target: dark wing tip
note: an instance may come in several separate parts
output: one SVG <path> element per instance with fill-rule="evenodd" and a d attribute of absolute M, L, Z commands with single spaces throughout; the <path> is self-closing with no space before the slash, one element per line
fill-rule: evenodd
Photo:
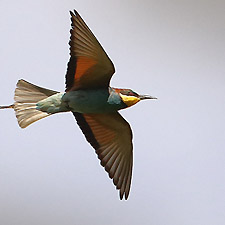
<path fill-rule="evenodd" d="M 79 15 L 78 11 L 74 9 L 74 12 L 76 16 Z"/>
<path fill-rule="evenodd" d="M 129 194 L 129 192 L 125 192 L 121 191 L 121 188 L 119 193 L 120 197 L 120 200 L 123 200 L 123 197 L 125 197 L 124 200 L 128 200 Z"/>
<path fill-rule="evenodd" d="M 124 199 L 123 198 L 123 193 L 120 192 L 120 200 Z"/>
<path fill-rule="evenodd" d="M 123 192 L 120 190 L 120 195 L 119 193 L 120 197 L 120 200 L 123 200 L 123 197 L 125 197 L 124 200 L 128 200 L 129 193 Z"/>
<path fill-rule="evenodd" d="M 72 12 L 71 10 L 69 11 L 71 16 L 79 16 L 79 12 L 78 14 L 77 10 L 74 9 Z"/>

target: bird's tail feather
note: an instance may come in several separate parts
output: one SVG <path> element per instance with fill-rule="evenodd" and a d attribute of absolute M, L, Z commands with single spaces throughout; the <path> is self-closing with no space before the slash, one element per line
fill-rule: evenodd
<path fill-rule="evenodd" d="M 28 82 L 24 80 L 19 80 L 17 84 L 17 86 L 15 90 L 14 100 L 15 100 L 14 104 L 9 106 L 1 106 L 0 109 L 9 108 L 13 108 L 16 114 L 19 126 L 22 128 L 24 128 L 36 121 L 51 115 L 45 112 L 40 111 L 36 109 L 36 103 L 48 97 L 57 93 L 59 93 L 58 92 L 43 88 L 39 87 Z"/>
<path fill-rule="evenodd" d="M 14 108 L 14 104 L 7 106 L 0 106 L 0 110 L 1 109 Z"/>

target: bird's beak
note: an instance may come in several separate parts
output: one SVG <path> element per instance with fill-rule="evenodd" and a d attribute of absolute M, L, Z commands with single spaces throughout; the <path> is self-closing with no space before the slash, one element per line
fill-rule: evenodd
<path fill-rule="evenodd" d="M 147 95 L 139 95 L 140 100 L 151 99 L 156 99 L 158 98 L 153 96 Z"/>

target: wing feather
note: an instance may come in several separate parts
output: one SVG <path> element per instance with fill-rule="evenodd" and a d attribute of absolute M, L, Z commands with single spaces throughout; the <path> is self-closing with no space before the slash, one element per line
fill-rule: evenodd
<path fill-rule="evenodd" d="M 82 114 L 75 112 L 73 112 L 78 124 L 79 125 L 87 140 L 95 149 L 101 164 L 105 169 L 108 173 L 109 177 L 113 180 L 114 185 L 120 190 L 120 199 L 123 199 L 123 197 L 128 198 L 131 183 L 133 158 L 132 133 L 130 126 L 127 122 L 118 112 L 109 114 Z"/>
<path fill-rule="evenodd" d="M 110 80 L 112 76 L 115 71 L 114 66 L 112 62 L 109 58 L 104 50 L 94 35 L 80 16 L 75 10 L 74 13 L 70 12 L 71 14 L 72 28 L 70 31 L 71 35 L 69 44 L 70 46 L 70 53 L 71 57 L 68 66 L 66 76 L 66 91 L 72 91 L 80 89 L 108 87 Z"/>

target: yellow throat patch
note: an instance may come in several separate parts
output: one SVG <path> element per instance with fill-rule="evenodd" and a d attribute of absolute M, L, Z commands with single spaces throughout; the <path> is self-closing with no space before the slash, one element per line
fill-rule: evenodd
<path fill-rule="evenodd" d="M 140 98 L 134 96 L 130 96 L 124 95 L 120 93 L 119 93 L 121 97 L 123 102 L 129 107 L 135 104 L 140 101 Z"/>

